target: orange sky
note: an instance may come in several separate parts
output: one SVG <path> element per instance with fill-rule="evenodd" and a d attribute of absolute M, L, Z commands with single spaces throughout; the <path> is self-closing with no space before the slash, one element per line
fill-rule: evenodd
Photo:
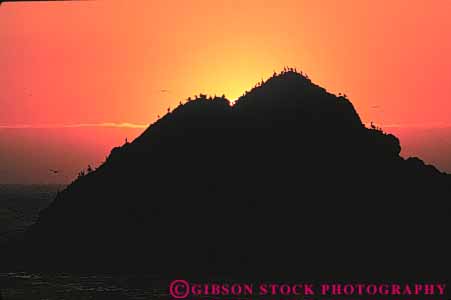
<path fill-rule="evenodd" d="M 67 128 L 67 125 L 112 123 L 148 124 L 183 99 L 198 93 L 224 94 L 233 100 L 258 81 L 287 66 L 293 66 L 306 72 L 313 81 L 336 93 L 345 92 L 351 100 L 365 122 L 373 121 L 382 126 L 396 125 L 403 127 L 447 127 L 451 125 L 451 17 L 451 1 L 408 0 L 404 1 L 300 1 L 253 1 L 206 1 L 97 0 L 89 2 L 5 3 L 0 8 L 0 163 L 8 161 L 11 166 L 7 171 L 0 169 L 0 182 L 18 181 L 28 176 L 25 181 L 47 181 L 34 173 L 24 175 L 27 167 L 19 168 L 8 156 L 6 142 L 19 146 L 29 140 L 39 143 L 45 131 L 59 132 L 54 136 L 60 148 L 74 151 L 67 140 L 76 139 L 81 148 L 89 147 L 92 161 L 104 156 L 112 146 L 121 143 L 124 135 L 135 136 L 140 130 L 104 129 L 115 134 L 101 134 L 99 128 L 82 127 L 76 135 L 77 128 Z M 23 126 L 32 127 L 55 127 L 51 129 L 6 129 Z M 54 155 L 60 165 L 69 164 L 64 156 Z M 95 134 L 95 142 L 87 137 Z M 73 162 L 72 169 L 81 167 Z M 81 165 L 81 155 L 76 160 Z"/>

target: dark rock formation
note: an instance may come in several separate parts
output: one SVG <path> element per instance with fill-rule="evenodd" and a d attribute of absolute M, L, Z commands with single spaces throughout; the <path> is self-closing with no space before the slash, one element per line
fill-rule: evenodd
<path fill-rule="evenodd" d="M 153 124 L 137 139 L 113 150 L 105 163 L 96 170 L 77 179 L 56 197 L 55 201 L 41 213 L 39 220 L 28 232 L 27 249 L 32 249 L 31 262 L 47 266 L 111 269 L 142 268 L 152 272 L 230 272 L 234 274 L 281 271 L 286 273 L 328 275 L 378 274 L 385 276 L 424 274 L 440 276 L 449 269 L 448 220 L 450 213 L 450 177 L 416 158 L 402 159 L 398 138 L 375 128 L 366 128 L 349 100 L 342 96 L 338 97 L 311 82 L 307 77 L 290 70 L 274 76 L 241 97 L 233 106 L 223 97 L 208 98 L 203 95 L 178 107 Z"/>

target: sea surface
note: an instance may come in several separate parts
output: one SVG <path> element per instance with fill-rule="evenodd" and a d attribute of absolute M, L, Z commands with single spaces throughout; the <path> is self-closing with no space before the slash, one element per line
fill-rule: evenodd
<path fill-rule="evenodd" d="M 90 299 L 108 300 L 149 299 L 167 299 L 167 288 L 165 283 L 150 276 L 144 275 L 116 275 L 72 274 L 42 274 L 20 273 L 0 273 L 0 281 L 3 300 L 64 300 L 70 300 L 75 299 L 79 300 Z"/>
<path fill-rule="evenodd" d="M 26 228 L 35 222 L 40 211 L 50 204 L 55 197 L 58 191 L 64 189 L 64 185 L 38 185 L 0 184 L 0 245 L 12 238 L 20 238 L 23 234 Z"/>
<path fill-rule="evenodd" d="M 164 297 L 167 290 L 166 284 L 147 275 L 129 275 L 81 274 L 69 274 L 65 273 L 53 274 L 17 272 L 9 272 L 0 266 L 0 300 L 39 300 L 106 299 L 110 300 L 123 299 L 155 299 Z M 16 239 L 21 239 L 27 227 L 35 222 L 40 211 L 51 203 L 58 191 L 64 189 L 64 185 L 0 185 L 0 249 L 7 240 Z"/>

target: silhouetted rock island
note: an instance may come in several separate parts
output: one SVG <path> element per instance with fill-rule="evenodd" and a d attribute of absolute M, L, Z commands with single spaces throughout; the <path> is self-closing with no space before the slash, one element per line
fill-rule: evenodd
<path fill-rule="evenodd" d="M 237 100 L 233 106 L 225 97 L 209 97 L 201 95 L 184 103 L 158 120 L 133 141 L 113 149 L 104 163 L 98 168 L 80 176 L 56 197 L 52 204 L 41 213 L 38 222 L 27 232 L 25 257 L 36 266 L 56 266 L 60 268 L 143 269 L 153 272 L 227 272 L 231 274 L 285 272 L 326 275 L 351 274 L 427 274 L 441 277 L 449 268 L 450 176 L 416 158 L 403 159 L 400 155 L 400 143 L 396 137 L 377 128 L 367 128 L 361 121 L 351 102 L 344 96 L 337 96 L 316 85 L 306 76 L 288 68 L 256 86 Z"/>

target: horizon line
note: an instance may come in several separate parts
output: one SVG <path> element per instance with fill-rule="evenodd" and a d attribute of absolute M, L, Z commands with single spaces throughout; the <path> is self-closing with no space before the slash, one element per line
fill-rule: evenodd
<path fill-rule="evenodd" d="M 152 123 L 148 124 L 125 122 L 102 122 L 98 123 L 85 123 L 63 124 L 0 124 L 0 129 L 53 129 L 76 128 L 92 128 L 96 127 L 109 128 L 130 128 L 143 129 L 148 128 Z M 419 128 L 442 129 L 451 128 L 451 124 L 445 123 L 401 123 L 381 124 L 381 125 L 374 123 L 374 125 L 380 126 L 382 129 L 387 128 Z M 371 122 L 362 122 L 362 124 L 369 128 Z"/>
<path fill-rule="evenodd" d="M 18 124 L 4 125 L 0 125 L 0 129 L 55 129 L 62 128 L 60 129 L 69 128 L 87 128 L 92 127 L 126 128 L 146 128 L 151 124 L 144 124 L 124 122 L 119 123 L 113 122 L 104 122 L 100 123 L 93 123 L 59 124 Z"/>

